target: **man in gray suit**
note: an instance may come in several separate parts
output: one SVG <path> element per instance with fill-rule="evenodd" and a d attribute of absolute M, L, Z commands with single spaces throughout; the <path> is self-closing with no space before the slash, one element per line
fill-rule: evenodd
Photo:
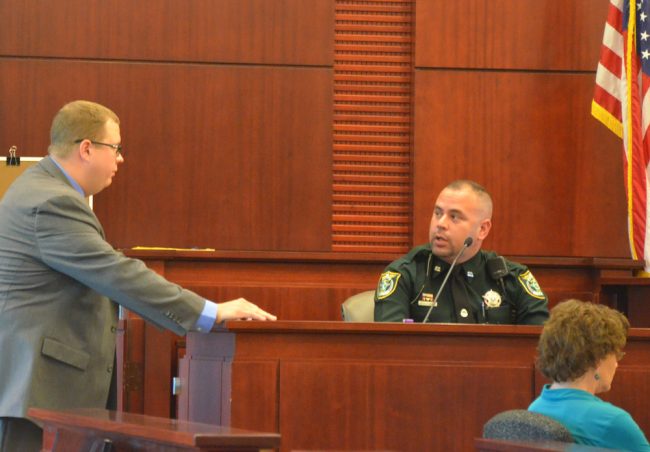
<path fill-rule="evenodd" d="M 63 106 L 52 122 L 49 155 L 18 178 L 10 187 L 0 203 L 0 451 L 23 451 L 40 450 L 42 431 L 25 417 L 28 407 L 59 409 L 83 407 L 103 408 L 108 406 L 114 362 L 118 303 L 158 326 L 182 335 L 191 330 L 209 332 L 216 322 L 238 318 L 275 321 L 274 316 L 244 299 L 215 304 L 162 278 L 138 260 L 128 258 L 116 251 L 105 241 L 102 227 L 87 203 L 86 197 L 97 194 L 111 183 L 123 159 L 118 116 L 105 107 L 88 101 L 76 101 Z"/>

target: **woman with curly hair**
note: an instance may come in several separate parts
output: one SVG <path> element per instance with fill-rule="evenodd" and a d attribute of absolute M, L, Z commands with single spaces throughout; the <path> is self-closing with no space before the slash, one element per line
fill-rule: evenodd
<path fill-rule="evenodd" d="M 550 319 L 545 323 L 538 345 L 537 363 L 539 370 L 553 383 L 544 387 L 541 394 L 530 406 L 528 410 L 546 415 L 562 423 L 571 433 L 577 443 L 609 448 L 638 451 L 650 451 L 650 445 L 641 429 L 626 411 L 600 399 L 595 395 L 609 390 L 625 345 L 629 323 L 623 314 L 605 306 L 574 300 L 569 300 L 559 304 L 551 310 Z"/>

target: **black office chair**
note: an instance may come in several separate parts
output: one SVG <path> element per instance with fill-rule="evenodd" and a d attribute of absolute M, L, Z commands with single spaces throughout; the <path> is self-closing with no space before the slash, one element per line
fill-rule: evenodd
<path fill-rule="evenodd" d="M 515 409 L 506 411 L 499 413 L 493 417 L 484 425 L 483 432 L 483 438 L 491 439 L 525 441 L 545 441 L 574 442 L 573 437 L 566 427 L 559 422 L 547 416 L 537 413 L 521 409 Z"/>

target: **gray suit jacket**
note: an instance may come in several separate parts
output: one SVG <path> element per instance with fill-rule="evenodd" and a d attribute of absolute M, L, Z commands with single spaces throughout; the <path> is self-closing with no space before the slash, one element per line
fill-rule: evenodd
<path fill-rule="evenodd" d="M 48 156 L 28 170 L 14 182 L 0 202 L 0 416 L 24 417 L 28 407 L 60 409 L 83 407 L 105 408 L 108 393 L 115 350 L 115 331 L 117 324 L 117 310 L 113 300 L 158 326 L 182 335 L 194 326 L 205 304 L 204 298 L 167 281 L 146 267 L 141 261 L 128 258 L 116 251 L 105 241 L 102 227 L 83 197 L 75 190 L 53 161 Z"/>

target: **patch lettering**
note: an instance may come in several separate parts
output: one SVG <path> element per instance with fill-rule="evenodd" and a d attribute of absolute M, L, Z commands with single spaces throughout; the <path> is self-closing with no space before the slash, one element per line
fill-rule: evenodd
<path fill-rule="evenodd" d="M 544 299 L 546 298 L 539 285 L 532 273 L 529 270 L 522 274 L 517 278 L 527 293 L 532 296 L 539 299 Z"/>
<path fill-rule="evenodd" d="M 397 287 L 401 274 L 397 272 L 387 271 L 381 274 L 376 293 L 377 291 L 377 299 L 380 300 L 384 299 L 394 293 Z"/>

